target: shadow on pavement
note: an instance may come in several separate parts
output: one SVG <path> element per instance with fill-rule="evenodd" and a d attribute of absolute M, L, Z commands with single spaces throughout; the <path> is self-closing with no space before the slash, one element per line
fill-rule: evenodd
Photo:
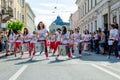
<path fill-rule="evenodd" d="M 18 57 L 20 58 L 10 59 L 6 60 L 6 62 L 9 61 L 21 60 L 27 59 L 29 58 L 22 58 Z"/>
<path fill-rule="evenodd" d="M 39 60 L 35 60 L 29 59 L 29 60 L 22 62 L 17 63 L 14 65 L 19 65 L 26 64 L 37 63 L 35 62 L 45 61 L 46 59 Z"/>
<path fill-rule="evenodd" d="M 96 54 L 86 55 L 88 54 L 83 54 L 83 55 L 80 59 L 80 60 L 85 61 L 94 61 L 92 62 L 97 61 L 102 61 L 106 62 L 115 63 L 120 62 L 120 60 L 118 60 L 113 56 L 112 55 L 110 59 L 108 59 L 106 55 Z"/>
<path fill-rule="evenodd" d="M 70 59 L 62 60 L 59 59 L 59 60 L 50 61 L 48 64 L 60 63 L 66 61 L 68 61 Z"/>

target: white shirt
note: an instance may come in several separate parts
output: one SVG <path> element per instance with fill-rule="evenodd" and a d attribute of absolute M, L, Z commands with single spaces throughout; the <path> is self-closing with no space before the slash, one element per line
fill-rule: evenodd
<path fill-rule="evenodd" d="M 9 42 L 12 43 L 15 41 L 15 34 L 10 34 L 9 38 Z"/>
<path fill-rule="evenodd" d="M 47 31 L 46 29 L 41 29 L 43 30 L 39 30 L 37 31 L 38 35 L 38 40 L 45 40 L 46 38 L 45 39 Z"/>
<path fill-rule="evenodd" d="M 30 42 L 31 43 L 36 43 L 37 41 L 37 37 L 35 33 L 34 35 L 33 33 L 32 38 Z"/>
<path fill-rule="evenodd" d="M 117 35 L 119 35 L 118 30 L 116 29 L 111 29 L 110 32 L 109 40 L 110 39 L 118 40 Z"/>
<path fill-rule="evenodd" d="M 80 42 L 80 35 L 81 34 L 77 33 L 72 34 L 74 35 L 74 41 L 76 42 Z"/>
<path fill-rule="evenodd" d="M 61 40 L 62 44 L 68 44 L 69 42 L 69 38 L 70 34 L 67 30 L 66 34 L 62 35 L 61 36 Z"/>
<path fill-rule="evenodd" d="M 23 36 L 21 34 L 17 34 L 15 37 L 16 41 L 15 39 L 15 42 L 23 42 Z"/>
<path fill-rule="evenodd" d="M 89 34 L 85 34 L 84 37 L 84 41 L 90 41 L 91 37 L 91 35 Z"/>
<path fill-rule="evenodd" d="M 98 40 L 98 34 L 95 34 L 94 36 L 94 40 Z"/>
<path fill-rule="evenodd" d="M 24 36 L 23 34 L 23 38 L 24 42 L 29 42 L 30 40 L 31 35 L 28 33 L 28 34 Z"/>
<path fill-rule="evenodd" d="M 51 42 L 55 42 L 55 35 L 51 35 L 50 38 L 51 36 Z"/>
<path fill-rule="evenodd" d="M 60 34 L 57 30 L 56 34 L 57 38 L 56 41 L 60 41 L 61 37 L 61 31 Z"/>

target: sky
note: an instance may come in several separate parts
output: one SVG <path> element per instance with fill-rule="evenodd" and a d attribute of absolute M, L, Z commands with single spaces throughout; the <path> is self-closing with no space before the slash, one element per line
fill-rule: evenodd
<path fill-rule="evenodd" d="M 77 9 L 77 5 L 75 3 L 76 0 L 26 0 L 27 3 L 29 3 L 35 15 L 36 15 L 35 22 L 36 26 L 40 21 L 43 21 L 45 24 L 47 28 L 48 29 L 51 23 L 55 20 L 58 15 L 62 18 L 64 22 L 69 22 L 69 18 L 71 13 L 74 13 Z"/>

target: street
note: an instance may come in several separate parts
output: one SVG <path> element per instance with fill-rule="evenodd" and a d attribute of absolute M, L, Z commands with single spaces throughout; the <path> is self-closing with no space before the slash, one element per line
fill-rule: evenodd
<path fill-rule="evenodd" d="M 68 58 L 64 56 L 60 56 L 59 59 L 60 59 L 59 61 L 55 61 L 55 57 L 50 55 L 49 60 L 46 60 L 44 54 L 40 55 L 38 54 L 31 60 L 28 56 L 28 54 L 26 54 L 21 58 L 20 59 L 19 54 L 15 59 L 14 55 L 10 56 L 9 56 L 6 58 L 2 58 L 0 61 L 0 80 L 120 80 L 120 61 L 115 59 L 114 57 L 110 57 L 112 58 L 108 60 L 105 55 L 98 55 L 93 53 L 89 56 L 86 54 L 82 54 L 84 55 L 80 58 L 74 58 L 70 60 L 66 59 Z"/>

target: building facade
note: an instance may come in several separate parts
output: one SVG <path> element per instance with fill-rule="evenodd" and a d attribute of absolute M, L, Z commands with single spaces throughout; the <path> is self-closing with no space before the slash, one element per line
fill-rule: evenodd
<path fill-rule="evenodd" d="M 6 22 L 12 18 L 13 16 L 13 7 L 12 9 L 13 5 L 13 0 L 0 0 L 0 28 L 5 28 L 6 26 Z"/>
<path fill-rule="evenodd" d="M 25 4 L 25 0 L 13 0 L 13 11 L 14 9 L 13 13 L 14 15 L 12 19 L 13 20 L 17 20 L 21 22 L 24 22 L 24 16 L 25 16 L 24 12 Z"/>
<path fill-rule="evenodd" d="M 24 23 L 24 10 L 25 6 L 24 8 L 25 2 L 25 0 L 0 0 L 0 8 L 1 22 L 1 28 L 7 28 L 6 27 L 6 25 L 8 21 L 12 21 L 17 20 Z M 4 27 L 3 26 L 4 23 Z"/>
<path fill-rule="evenodd" d="M 31 32 L 35 30 L 35 22 L 34 24 L 35 15 L 32 10 L 28 3 L 26 3 L 26 0 L 0 0 L 0 22 L 1 28 L 6 28 L 6 25 L 8 21 L 13 21 L 17 20 L 24 23 L 24 27 L 27 27 Z"/>
<path fill-rule="evenodd" d="M 70 29 L 78 28 L 79 15 L 78 9 L 75 13 L 71 14 L 69 21 L 70 21 Z"/>
<path fill-rule="evenodd" d="M 35 19 L 35 15 L 30 6 L 27 2 L 25 5 L 25 28 L 26 26 L 31 34 L 34 30 L 35 32 L 35 21 L 34 23 Z"/>
<path fill-rule="evenodd" d="M 120 26 L 120 0 L 111 0 L 110 5 L 110 11 L 111 15 L 110 13 L 110 19 L 111 23 L 119 24 L 117 25 Z M 120 31 L 120 27 L 118 27 L 119 29 Z"/>
<path fill-rule="evenodd" d="M 81 32 L 85 29 L 87 29 L 91 32 L 93 32 L 99 28 L 100 28 L 105 31 L 109 30 L 109 24 L 114 23 L 118 24 L 119 26 L 120 24 L 120 20 L 119 22 L 120 14 L 119 16 L 120 12 L 120 0 L 77 0 L 76 3 L 78 6 L 79 16 L 79 20 L 78 22 Z"/>
<path fill-rule="evenodd" d="M 66 26 L 67 30 L 70 30 L 70 23 L 66 22 L 63 22 L 63 21 L 60 16 L 57 16 L 56 20 L 52 22 L 52 23 L 49 27 L 49 31 L 51 32 L 55 32 L 59 27 L 61 30 L 62 26 Z"/>

